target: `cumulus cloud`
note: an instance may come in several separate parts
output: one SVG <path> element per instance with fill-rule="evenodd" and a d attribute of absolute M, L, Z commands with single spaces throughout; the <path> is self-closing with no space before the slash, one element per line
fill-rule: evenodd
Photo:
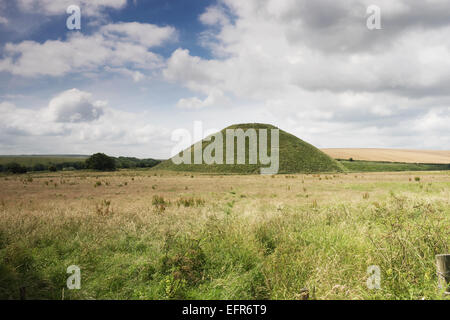
<path fill-rule="evenodd" d="M 33 135 L 46 135 L 51 136 L 58 135 L 62 135 L 67 132 L 63 125 L 59 123 L 54 123 L 44 116 L 45 109 L 37 110 L 22 108 L 18 108 L 12 103 L 8 101 L 0 102 L 0 112 L 2 116 L 0 119 L 0 131 L 3 136 L 9 135 L 23 137 Z M 9 141 L 9 143 L 13 143 L 13 141 Z"/>
<path fill-rule="evenodd" d="M 88 122 L 99 119 L 102 114 L 103 116 L 103 108 L 107 103 L 103 101 L 93 101 L 92 94 L 74 88 L 63 92 L 58 95 L 51 100 L 46 111 L 48 115 L 53 121 L 60 122 Z"/>
<path fill-rule="evenodd" d="M 108 38 L 117 41 L 127 41 L 136 43 L 136 44 L 145 46 L 149 48 L 159 46 L 168 40 L 175 41 L 177 38 L 177 34 L 174 28 L 169 26 L 161 27 L 151 24 L 147 24 L 134 22 L 122 23 L 104 25 L 101 29 L 101 33 Z"/>
<path fill-rule="evenodd" d="M 244 108 L 254 108 L 254 114 L 266 114 L 269 122 L 275 122 L 321 146 L 367 146 L 367 142 L 374 146 L 396 146 L 448 148 L 449 130 L 436 121 L 448 111 L 450 90 L 446 84 L 450 79 L 450 18 L 446 13 L 450 8 L 449 1 L 435 0 L 419 1 L 351 0 L 336 1 L 326 0 L 261 0 L 223 0 L 208 9 L 198 18 L 209 28 L 201 36 L 204 45 L 212 50 L 213 58 L 207 59 L 192 55 L 188 50 L 181 48 L 173 52 L 163 73 L 166 80 L 180 84 L 193 91 L 207 96 L 214 91 L 230 96 Z M 369 5 L 377 5 L 381 8 L 382 30 L 368 30 L 366 23 L 367 15 L 366 10 Z M 191 97 L 179 100 L 178 106 L 192 109 L 204 107 L 206 100 Z M 434 142 L 423 138 L 427 136 L 442 136 Z M 414 129 L 424 127 L 423 131 Z"/>
<path fill-rule="evenodd" d="M 66 41 L 56 40 L 48 40 L 43 43 L 32 41 L 24 41 L 17 44 L 7 43 L 4 47 L 4 57 L 0 61 L 0 71 L 5 71 L 13 74 L 27 77 L 44 76 L 61 76 L 71 73 L 94 72 L 106 67 L 116 69 L 149 70 L 160 68 L 164 63 L 162 58 L 148 49 L 174 39 L 176 32 L 173 27 L 159 27 L 151 24 L 129 23 L 107 24 L 91 36 L 78 33 L 71 33 Z M 139 78 L 139 74 L 134 74 L 134 78 Z"/>
<path fill-rule="evenodd" d="M 217 107 L 221 107 L 229 103 L 229 99 L 225 96 L 223 92 L 219 90 L 213 90 L 206 98 L 202 100 L 196 97 L 187 98 L 183 98 L 178 101 L 177 107 L 184 109 L 201 109 L 214 106 Z"/>
<path fill-rule="evenodd" d="M 450 18 L 446 18 L 447 24 L 442 20 L 438 27 L 433 28 L 432 20 L 418 20 L 415 26 L 406 17 L 415 17 L 423 8 L 430 15 L 435 12 L 403 1 L 401 6 L 381 1 L 383 16 L 403 17 L 404 22 L 401 26 L 395 26 L 395 32 L 387 25 L 381 30 L 369 31 L 365 22 L 365 9 L 369 2 L 365 1 L 252 1 L 240 2 L 227 0 L 223 2 L 237 17 L 235 24 L 217 18 L 219 7 L 206 11 L 200 19 L 220 26 L 220 31 L 216 33 L 214 47 L 220 58 L 207 60 L 191 56 L 187 50 L 180 49 L 174 52 L 168 62 L 168 67 L 164 74 L 170 81 L 178 81 L 191 89 L 204 92 L 218 86 L 222 89 L 244 94 L 263 92 L 272 93 L 271 89 L 294 85 L 306 90 L 357 91 L 389 91 L 401 94 L 409 93 L 418 95 L 439 94 L 448 89 L 444 85 L 450 78 L 450 41 L 447 36 L 450 30 Z M 381 43 L 382 50 L 377 50 L 366 44 Z M 353 36 L 353 29 L 361 31 L 361 36 Z M 293 39 L 294 28 L 298 40 Z M 438 1 L 438 5 L 444 6 L 444 2 Z M 424 23 L 428 28 L 420 28 Z"/>
<path fill-rule="evenodd" d="M 228 16 L 224 11 L 224 7 L 216 6 L 211 6 L 205 9 L 207 10 L 202 14 L 201 14 L 199 18 L 201 22 L 207 25 L 225 25 L 230 23 L 230 20 Z"/>
<path fill-rule="evenodd" d="M 72 89 L 60 93 L 51 99 L 48 105 L 39 109 L 20 108 L 7 101 L 0 102 L 0 150 L 4 153 L 70 153 L 91 154 L 99 151 L 106 152 L 112 155 L 128 155 L 146 157 L 165 157 L 170 154 L 172 144 L 170 140 L 170 130 L 155 123 L 152 117 L 146 112 L 136 113 L 119 110 L 108 106 L 106 102 L 94 99 L 91 93 L 76 89 Z"/>
<path fill-rule="evenodd" d="M 51 76 L 58 77 L 69 75 L 108 72 L 124 75 L 138 82 L 151 77 L 155 82 L 171 82 L 191 91 L 174 101 L 175 106 L 192 112 L 179 112 L 186 118 L 199 115 L 217 128 L 238 122 L 265 122 L 272 123 L 316 145 L 323 147 L 394 147 L 448 149 L 450 145 L 449 116 L 450 90 L 447 84 L 450 79 L 450 20 L 448 14 L 450 4 L 447 0 L 399 1 L 383 0 L 245 0 L 220 0 L 207 9 L 197 18 L 206 28 L 198 35 L 201 44 L 211 51 L 207 58 L 196 56 L 183 46 L 171 53 L 167 59 L 154 53 L 154 48 L 178 39 L 175 28 L 138 23 L 118 23 L 101 26 L 92 35 L 73 33 L 65 40 L 51 40 L 41 43 L 30 41 L 5 44 L 0 62 L 0 71 L 27 77 Z M 42 108 L 38 113 L 6 104 L 1 105 L 7 116 L 0 120 L 3 129 L 25 136 L 31 134 L 60 135 L 79 146 L 97 145 L 100 141 L 123 148 L 149 143 L 165 147 L 169 137 L 158 135 L 163 129 L 151 124 L 151 117 L 117 110 L 107 106 L 95 104 L 96 99 L 80 94 L 88 103 L 74 102 L 75 106 L 84 105 L 86 112 L 50 112 L 49 106 L 44 108 L 54 116 L 45 118 Z M 368 30 L 366 26 L 368 5 L 376 5 L 381 8 L 382 30 Z M 166 122 L 183 121 L 170 108 L 165 112 Z M 170 85 L 170 95 L 164 90 L 164 99 L 172 95 L 180 97 L 180 87 Z M 38 114 L 41 120 L 33 124 L 22 123 L 20 119 L 35 119 Z M 97 118 L 92 112 L 96 107 L 104 113 Z M 51 6 L 56 5 L 48 1 L 47 12 L 57 12 Z M 120 8 L 120 2 L 110 2 L 112 8 Z M 100 8 L 100 2 L 91 1 Z M 66 111 L 80 109 L 68 107 Z"/>
<path fill-rule="evenodd" d="M 98 16 L 105 8 L 120 9 L 126 6 L 128 0 L 55 0 L 18 0 L 18 4 L 21 9 L 26 12 L 48 15 L 58 15 L 65 14 L 67 8 L 71 5 L 78 5 L 82 9 L 82 13 L 91 16 Z"/>

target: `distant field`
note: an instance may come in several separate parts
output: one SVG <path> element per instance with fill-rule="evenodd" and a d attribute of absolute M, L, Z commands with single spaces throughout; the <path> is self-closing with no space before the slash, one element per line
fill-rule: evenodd
<path fill-rule="evenodd" d="M 400 162 L 409 163 L 425 163 L 446 164 L 450 164 L 450 151 L 419 150 L 386 149 L 366 148 L 328 148 L 324 149 L 320 149 L 334 159 L 347 159 L 352 158 L 355 160 L 378 161 Z"/>
<path fill-rule="evenodd" d="M 351 172 L 389 172 L 412 171 L 437 171 L 450 170 L 450 164 L 433 164 L 411 163 L 386 162 L 382 162 L 357 160 L 352 161 L 344 160 L 339 160 L 340 163 L 343 164 L 346 169 Z"/>
<path fill-rule="evenodd" d="M 14 162 L 18 163 L 24 166 L 32 166 L 36 164 L 44 164 L 42 165 L 55 164 L 69 162 L 84 161 L 89 156 L 76 155 L 70 156 L 72 155 L 63 155 L 59 156 L 57 155 L 53 156 L 43 155 L 44 156 L 38 155 L 27 155 L 25 156 L 0 156 L 0 165 L 2 165 Z"/>

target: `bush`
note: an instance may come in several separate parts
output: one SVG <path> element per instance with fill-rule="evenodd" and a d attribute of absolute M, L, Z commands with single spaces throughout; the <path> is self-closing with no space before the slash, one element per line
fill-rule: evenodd
<path fill-rule="evenodd" d="M 40 163 L 36 163 L 38 164 L 34 164 L 32 168 L 32 171 L 45 171 L 47 169 L 45 165 Z"/>
<path fill-rule="evenodd" d="M 14 162 L 15 163 L 10 163 L 6 165 L 6 171 L 14 174 L 18 174 L 25 173 L 27 172 L 27 168 L 19 164 Z"/>
<path fill-rule="evenodd" d="M 86 161 L 86 167 L 89 169 L 97 170 L 102 171 L 112 171 L 116 170 L 116 164 L 114 158 L 110 157 L 103 153 L 97 153 L 89 157 Z"/>
<path fill-rule="evenodd" d="M 205 202 L 203 199 L 197 198 L 179 198 L 176 203 L 179 208 L 179 206 L 190 207 L 199 206 L 203 206 Z"/>
<path fill-rule="evenodd" d="M 169 203 L 169 202 L 165 200 L 162 196 L 154 195 L 152 201 L 152 205 L 156 206 L 161 205 L 168 205 Z"/>

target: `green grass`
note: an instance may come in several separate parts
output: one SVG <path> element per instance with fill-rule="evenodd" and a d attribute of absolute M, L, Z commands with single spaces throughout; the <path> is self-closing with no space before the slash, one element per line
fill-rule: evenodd
<path fill-rule="evenodd" d="M 267 184 L 275 183 L 304 185 L 300 179 L 239 176 L 221 178 L 235 183 L 232 192 L 228 187 L 213 194 L 207 192 L 197 193 L 195 197 L 179 196 L 178 191 L 167 192 L 164 197 L 129 193 L 126 201 L 114 198 L 110 189 L 116 184 L 95 189 L 103 194 L 94 198 L 95 208 L 87 199 L 39 202 L 6 200 L 0 203 L 0 299 L 19 299 L 19 287 L 26 287 L 28 299 L 61 299 L 67 278 L 66 267 L 74 264 L 81 268 L 81 290 L 65 290 L 65 299 L 300 299 L 302 289 L 308 289 L 311 299 L 445 299 L 436 287 L 434 255 L 449 252 L 450 227 L 450 208 L 448 200 L 448 181 L 444 175 L 427 190 L 420 188 L 423 182 L 405 182 L 404 177 L 397 181 L 369 183 L 362 181 L 349 182 L 349 175 L 340 175 L 330 180 L 305 177 L 312 198 L 325 194 L 345 191 L 349 195 L 360 194 L 359 201 L 346 200 L 312 203 L 290 201 L 286 191 L 281 191 L 276 199 L 269 199 L 267 191 L 277 192 Z M 158 177 L 159 190 L 203 179 L 199 185 L 212 184 L 218 177 L 197 176 L 193 179 L 179 175 Z M 370 290 L 366 285 L 367 267 L 375 264 L 381 269 L 381 290 Z M 242 179 L 248 179 L 266 193 L 253 193 L 251 188 L 240 189 Z M 41 185 L 49 178 L 36 175 L 28 185 Z M 91 174 L 76 182 L 91 185 L 96 176 Z M 24 181 L 3 181 L 16 188 L 23 188 Z M 66 184 L 60 192 L 70 195 L 71 186 Z M 431 180 L 431 176 L 421 175 L 421 181 Z M 363 192 L 370 192 L 370 198 L 362 198 Z M 130 181 L 130 176 L 119 177 L 115 178 Z M 137 176 L 132 184 L 144 178 Z M 166 194 L 175 197 L 169 202 Z M 384 193 L 375 197 L 375 191 Z M 99 201 L 105 197 L 112 201 Z M 143 195 L 146 199 L 138 202 Z"/>
<path fill-rule="evenodd" d="M 280 129 L 279 134 L 279 169 L 278 173 L 307 173 L 330 172 L 343 172 L 345 167 L 315 147 Z M 223 138 L 223 164 L 182 164 L 176 165 L 169 159 L 156 166 L 155 169 L 191 172 L 201 172 L 225 174 L 227 173 L 248 174 L 252 174 L 259 173 L 260 167 L 267 167 L 270 165 L 262 165 L 258 160 L 258 164 L 254 165 L 249 164 L 248 144 L 250 144 L 246 138 L 246 157 L 245 164 L 236 164 L 236 155 L 235 158 L 235 164 L 225 164 L 226 154 L 225 138 L 227 129 L 243 129 L 244 131 L 248 129 L 267 129 L 268 148 L 268 152 L 270 152 L 271 129 L 277 129 L 271 125 L 253 123 L 255 124 L 241 124 L 229 126 L 221 131 Z M 202 141 L 202 152 L 212 142 L 210 141 Z M 191 163 L 193 163 L 194 146 L 191 146 Z M 235 142 L 235 151 L 237 146 Z"/>
<path fill-rule="evenodd" d="M 75 263 L 82 268 L 82 291 L 66 291 L 66 299 L 298 299 L 302 288 L 314 289 L 315 298 L 413 299 L 442 297 L 436 292 L 436 280 L 434 276 L 434 255 L 448 250 L 448 218 L 450 214 L 448 207 L 440 203 L 430 204 L 400 197 L 394 197 L 385 202 L 360 206 L 340 205 L 316 209 L 298 208 L 285 209 L 281 216 L 274 216 L 254 222 L 236 212 L 230 215 L 217 213 L 205 220 L 187 219 L 193 223 L 188 231 L 178 227 L 162 228 L 159 221 L 153 226 L 142 223 L 137 216 L 129 215 L 123 220 L 136 226 L 136 230 L 111 230 L 99 223 L 99 217 L 87 216 L 83 224 L 72 221 L 60 222 L 58 227 L 36 233 L 22 234 L 18 240 L 19 226 L 11 230 L 2 229 L 0 280 L 0 298 L 18 298 L 17 287 L 26 285 L 29 298 L 60 299 L 67 275 L 64 267 Z M 379 265 L 382 271 L 382 290 L 371 291 L 365 285 L 367 265 Z M 44 222 L 35 221 L 41 229 Z"/>
<path fill-rule="evenodd" d="M 358 160 L 351 161 L 347 160 L 337 160 L 350 172 L 389 172 L 412 171 L 435 171 L 450 170 L 450 164 L 425 164 L 407 163 L 385 162 L 366 161 Z"/>
<path fill-rule="evenodd" d="M 84 162 L 87 158 L 87 156 L 46 156 L 34 155 L 32 156 L 0 156 L 0 165 L 8 164 L 14 162 L 27 167 L 32 167 L 33 165 L 40 164 L 47 165 L 52 164 L 56 164 L 70 162 Z"/>

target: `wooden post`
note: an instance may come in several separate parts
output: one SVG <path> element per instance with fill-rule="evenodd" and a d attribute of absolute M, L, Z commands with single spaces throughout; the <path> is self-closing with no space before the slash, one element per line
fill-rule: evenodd
<path fill-rule="evenodd" d="M 441 255 L 436 255 L 436 265 L 438 280 L 438 285 L 440 289 L 445 289 L 443 290 L 447 293 L 445 294 L 450 294 L 450 254 L 439 254 Z"/>
<path fill-rule="evenodd" d="M 26 300 L 26 287 L 20 287 L 19 290 L 20 296 L 20 300 Z"/>

